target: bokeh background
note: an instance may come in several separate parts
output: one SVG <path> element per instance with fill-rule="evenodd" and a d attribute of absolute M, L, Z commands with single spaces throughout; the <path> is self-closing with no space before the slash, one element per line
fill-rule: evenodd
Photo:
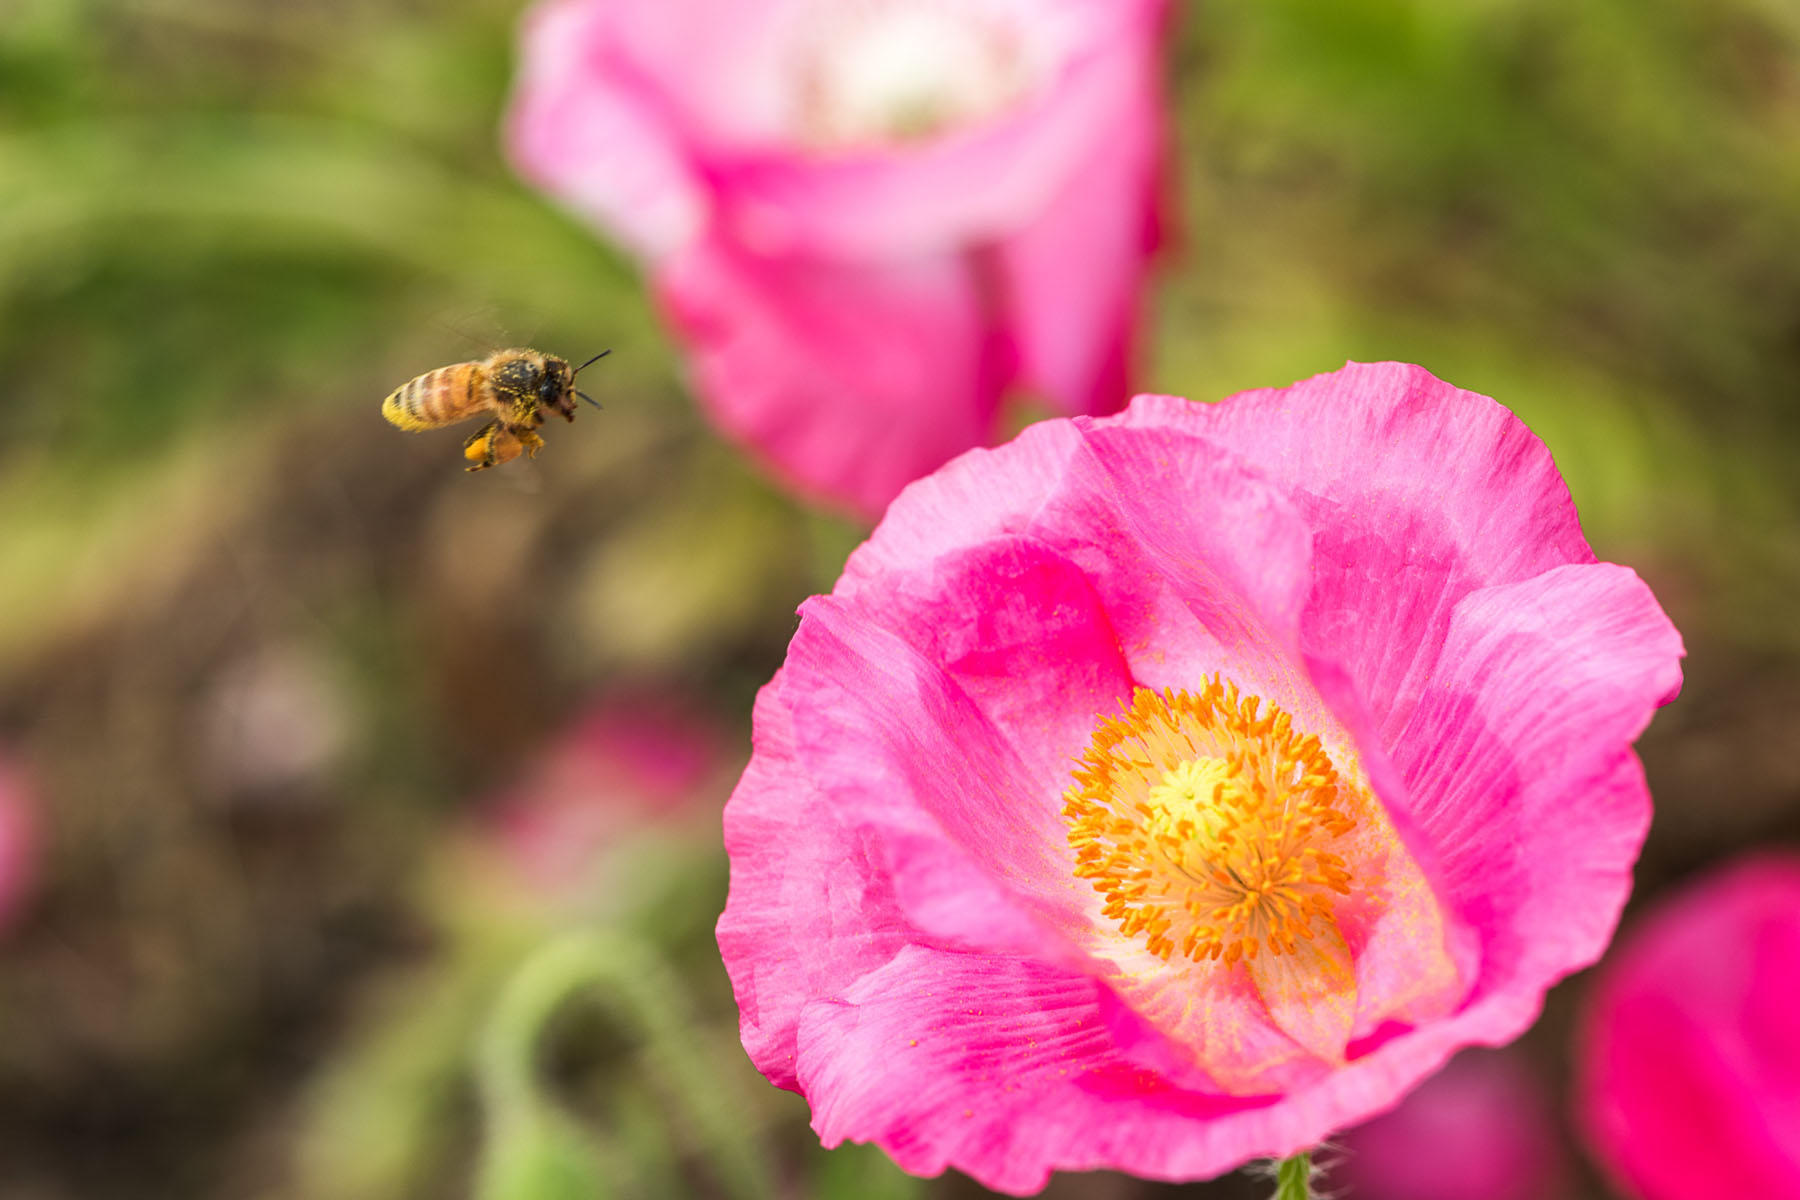
<path fill-rule="evenodd" d="M 750 698 L 780 662 L 798 601 L 828 587 L 863 529 L 793 504 L 705 427 L 630 263 L 512 178 L 496 146 L 520 7 L 516 1 L 10 0 L 0 8 L 0 756 L 19 774 L 0 847 L 0 1198 L 11 1200 L 657 1196 L 955 1197 L 979 1194 L 965 1179 L 908 1180 L 871 1149 L 819 1150 L 798 1099 L 765 1086 L 743 1057 L 710 928 L 726 892 L 717 812 L 746 754 Z M 1181 219 L 1157 283 L 1146 388 L 1209 399 L 1374 358 L 1408 359 L 1512 406 L 1555 451 L 1598 552 L 1645 574 L 1687 638 L 1687 686 L 1641 743 L 1658 808 L 1631 909 L 1744 847 L 1800 839 L 1800 8 L 1785 0 L 1213 0 L 1182 9 L 1170 49 Z M 616 348 L 583 382 L 603 400 L 536 461 L 465 476 L 454 435 L 404 436 L 380 422 L 380 397 L 412 374 L 525 343 L 576 359 Z M 1608 1195 L 1568 1134 L 1566 1089 L 1581 977 L 1554 991 L 1543 1021 L 1502 1060 L 1562 1154 L 1560 1196 Z M 1243 1177 L 1180 1189 L 1081 1175 L 1053 1184 L 1057 1197 L 1262 1196 L 1269 1186 Z"/>

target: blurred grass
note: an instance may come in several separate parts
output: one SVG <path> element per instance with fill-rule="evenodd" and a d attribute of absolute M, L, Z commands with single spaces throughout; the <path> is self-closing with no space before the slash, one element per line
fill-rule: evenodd
<path fill-rule="evenodd" d="M 751 695 L 779 661 L 798 599 L 829 584 L 858 531 L 797 510 L 705 432 L 684 392 L 679 365 L 626 261 L 511 178 L 496 148 L 516 2 L 252 4 L 249 0 L 13 0 L 0 27 L 0 736 L 32 759 L 55 805 L 48 881 L 31 921 L 0 954 L 0 1194 L 41 1197 L 220 1196 L 462 1195 L 475 1163 L 466 1051 L 510 972 L 553 927 L 483 932 L 431 878 L 457 812 L 532 756 L 581 696 L 616 677 L 675 681 L 744 732 Z M 1179 238 L 1161 279 L 1148 387 L 1209 399 L 1373 358 L 1407 358 L 1518 410 L 1557 453 L 1598 549 L 1648 574 L 1694 648 L 1687 695 L 1645 745 L 1662 812 L 1640 878 L 1649 889 L 1738 844 L 1800 834 L 1792 756 L 1800 576 L 1800 65 L 1800 11 L 1786 0 L 1214 0 L 1183 9 L 1173 48 Z M 375 415 L 381 395 L 416 372 L 512 341 L 577 355 L 616 345 L 596 388 L 608 409 L 556 434 L 541 461 L 473 480 L 459 471 L 454 438 L 400 438 Z M 637 929 L 680 982 L 719 1071 L 749 1087 L 782 1195 L 903 1196 L 922 1191 L 871 1152 L 818 1152 L 794 1099 L 760 1087 L 728 1040 L 732 1016 L 704 919 Z M 274 653 L 319 664 L 315 686 L 349 731 L 277 786 L 217 754 L 216 716 Z M 599 1145 L 633 1147 L 637 1194 L 707 1184 L 650 1074 L 608 1063 L 559 1100 Z M 718 863 L 663 863 L 669 894 L 717 904 Z M 1062 1194 L 1149 1195 L 1120 1181 L 1081 1179 Z M 577 1048 L 618 1036 L 576 1024 L 550 1040 Z M 353 1140 L 389 1120 L 392 1141 Z"/>

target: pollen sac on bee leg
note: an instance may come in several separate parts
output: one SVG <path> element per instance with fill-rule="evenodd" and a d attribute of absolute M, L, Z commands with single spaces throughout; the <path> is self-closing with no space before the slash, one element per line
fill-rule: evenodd
<path fill-rule="evenodd" d="M 477 471 L 510 461 L 518 456 L 525 447 L 520 438 L 505 427 L 496 424 L 486 427 L 464 443 L 464 457 L 473 464 L 466 470 Z M 542 442 L 533 435 L 532 440 L 536 444 L 531 447 L 533 455 Z"/>

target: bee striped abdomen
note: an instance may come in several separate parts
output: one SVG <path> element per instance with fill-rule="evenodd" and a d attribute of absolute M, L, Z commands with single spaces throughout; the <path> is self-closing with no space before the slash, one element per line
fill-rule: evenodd
<path fill-rule="evenodd" d="M 577 399 L 595 402 L 574 386 L 578 373 L 610 352 L 604 351 L 575 368 L 565 359 L 524 348 L 501 350 L 481 361 L 454 364 L 423 373 L 390 393 L 382 403 L 382 415 L 392 424 L 408 431 L 435 429 L 479 416 L 489 417 L 488 424 L 464 442 L 464 456 L 471 471 L 481 471 L 525 455 L 535 457 L 544 444 L 537 431 L 552 413 L 572 422 Z"/>
<path fill-rule="evenodd" d="M 480 363 L 466 362 L 435 369 L 416 377 L 393 392 L 383 402 L 382 415 L 401 429 L 418 430 L 435 428 L 459 422 L 491 408 L 492 402 Z"/>

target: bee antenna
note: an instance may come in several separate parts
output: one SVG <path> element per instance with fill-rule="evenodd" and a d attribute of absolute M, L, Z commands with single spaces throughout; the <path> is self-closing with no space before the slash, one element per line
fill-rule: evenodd
<path fill-rule="evenodd" d="M 576 388 L 574 394 L 597 409 L 602 409 L 601 405 L 583 392 Z"/>
<path fill-rule="evenodd" d="M 573 374 L 577 374 L 582 370 L 608 355 L 612 352 L 610 348 L 602 351 L 574 369 Z"/>

